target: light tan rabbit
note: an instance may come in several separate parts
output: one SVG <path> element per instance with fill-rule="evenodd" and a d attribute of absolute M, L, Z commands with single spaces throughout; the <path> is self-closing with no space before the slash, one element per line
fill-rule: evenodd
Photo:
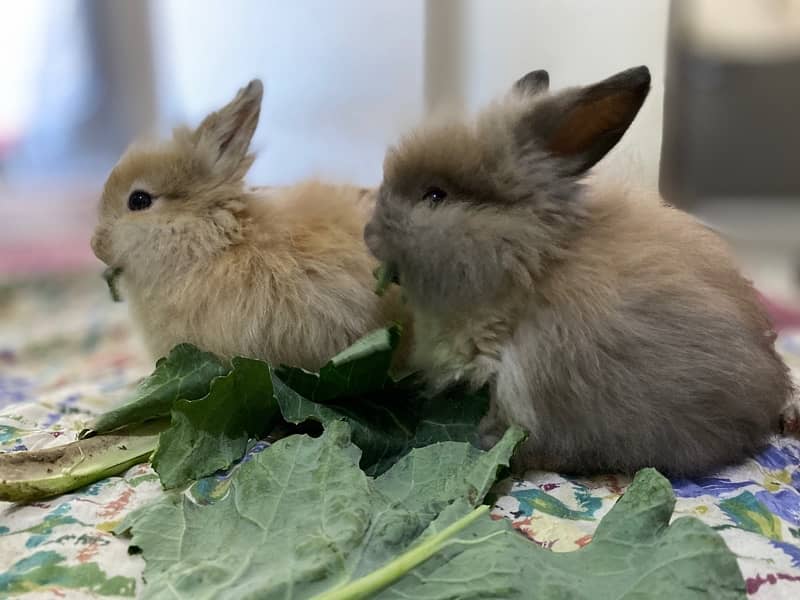
<path fill-rule="evenodd" d="M 241 355 L 312 369 L 318 367 L 361 336 L 392 321 L 403 321 L 402 306 L 396 295 L 379 297 L 373 293 L 375 261 L 368 254 L 361 235 L 374 203 L 373 193 L 362 188 L 309 181 L 290 187 L 258 190 L 245 187 L 244 177 L 255 158 L 248 150 L 258 121 L 263 87 L 256 79 L 240 90 L 232 102 L 206 117 L 197 129 L 177 128 L 171 140 L 151 145 L 133 145 L 115 166 L 104 186 L 92 248 L 99 259 L 120 271 L 123 294 L 154 358 L 165 355 L 175 344 L 186 341 L 226 358 Z"/>
<path fill-rule="evenodd" d="M 611 471 L 632 472 L 649 465 L 674 476 L 701 474 L 744 458 L 761 447 L 791 414 L 780 409 L 790 400 L 793 386 L 786 367 L 774 348 L 775 333 L 750 283 L 739 272 L 723 241 L 686 214 L 623 188 L 599 187 L 585 180 L 586 173 L 621 139 L 650 91 L 649 70 L 640 66 L 589 86 L 548 94 L 548 74 L 538 70 L 521 79 L 509 95 L 486 110 L 475 123 L 455 121 L 414 131 L 387 154 L 376 210 L 364 233 L 370 250 L 397 274 L 414 312 L 416 339 L 412 362 L 424 370 L 432 386 L 442 387 L 459 380 L 492 387 L 492 410 L 481 426 L 486 446 L 514 422 L 531 433 L 516 457 L 516 469 L 535 468 L 580 473 Z"/>

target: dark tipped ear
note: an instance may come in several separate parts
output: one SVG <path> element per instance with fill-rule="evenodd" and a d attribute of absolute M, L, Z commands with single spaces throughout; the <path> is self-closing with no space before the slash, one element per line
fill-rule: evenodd
<path fill-rule="evenodd" d="M 536 94 L 548 91 L 549 87 L 549 75 L 547 71 L 543 70 L 535 70 L 530 72 L 515 82 L 513 87 L 515 91 L 525 93 Z"/>
<path fill-rule="evenodd" d="M 238 175 L 249 168 L 252 158 L 247 153 L 258 122 L 263 92 L 263 86 L 260 80 L 255 79 L 239 91 L 232 101 L 219 110 L 208 115 L 195 131 L 195 139 L 198 146 L 208 154 L 213 165 L 213 170 L 222 176 L 227 177 Z"/>
<path fill-rule="evenodd" d="M 637 114 L 649 92 L 651 79 L 648 69 L 643 66 L 627 70 L 593 85 L 569 90 L 543 99 L 534 106 L 530 114 L 521 120 L 516 134 L 519 141 L 524 144 L 534 142 L 537 147 L 565 160 L 565 170 L 568 174 L 577 175 L 589 169 L 607 154 L 619 141 Z"/>

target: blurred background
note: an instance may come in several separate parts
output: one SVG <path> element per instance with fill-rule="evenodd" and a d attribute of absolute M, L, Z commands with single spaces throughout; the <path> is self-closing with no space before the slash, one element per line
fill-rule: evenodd
<path fill-rule="evenodd" d="M 260 154 L 248 178 L 253 184 L 282 184 L 313 176 L 368 185 L 379 183 L 384 148 L 428 113 L 439 110 L 476 110 L 532 68 L 548 69 L 552 88 L 593 82 L 630 66 L 646 64 L 654 75 L 651 95 L 621 145 L 600 164 L 602 170 L 663 194 L 668 201 L 690 211 L 730 238 L 758 286 L 785 303 L 796 303 L 800 236 L 800 0 L 506 0 L 501 3 L 490 0 L 298 0 L 30 0 L 0 3 L 0 169 L 0 278 L 43 270 L 97 266 L 88 248 L 96 201 L 106 175 L 128 143 L 138 136 L 168 133 L 178 123 L 196 124 L 207 112 L 225 103 L 249 78 L 260 77 L 267 88 L 255 145 Z"/>

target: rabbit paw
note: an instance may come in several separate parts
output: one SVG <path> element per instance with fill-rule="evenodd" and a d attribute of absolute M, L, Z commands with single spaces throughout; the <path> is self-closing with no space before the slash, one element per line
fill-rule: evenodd
<path fill-rule="evenodd" d="M 780 419 L 780 431 L 782 435 L 791 436 L 800 438 L 800 397 L 794 395 L 791 400 L 785 405 L 781 412 Z"/>
<path fill-rule="evenodd" d="M 491 449 L 500 439 L 507 428 L 507 424 L 503 423 L 500 417 L 495 403 L 491 401 L 488 412 L 480 421 L 478 429 L 480 447 L 486 450 Z"/>

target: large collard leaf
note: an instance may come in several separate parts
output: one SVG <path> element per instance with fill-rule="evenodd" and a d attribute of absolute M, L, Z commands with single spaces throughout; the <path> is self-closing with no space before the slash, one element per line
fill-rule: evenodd
<path fill-rule="evenodd" d="M 175 401 L 179 399 L 194 400 L 205 396 L 213 379 L 230 371 L 215 355 L 200 350 L 189 344 L 180 344 L 171 350 L 168 356 L 159 360 L 153 373 L 142 381 L 136 389 L 130 401 L 118 408 L 103 414 L 90 424 L 81 436 L 90 433 L 104 433 L 126 426 L 169 415 Z"/>
<path fill-rule="evenodd" d="M 370 475 L 380 474 L 411 449 L 444 440 L 477 442 L 477 426 L 488 407 L 488 393 L 454 390 L 432 400 L 423 396 L 419 387 L 407 379 L 396 383 L 389 375 L 392 354 L 398 343 L 399 329 L 389 328 L 372 333 L 338 355 L 317 373 L 284 367 L 275 371 L 290 383 L 272 377 L 266 363 L 244 358 L 233 358 L 233 372 L 214 356 L 187 344 L 178 345 L 166 359 L 160 360 L 153 374 L 140 385 L 134 401 L 99 418 L 91 429 L 96 432 L 115 429 L 124 423 L 135 423 L 171 414 L 173 423 L 160 437 L 153 463 L 165 488 L 176 487 L 230 465 L 244 454 L 248 439 L 265 436 L 276 423 L 278 405 L 285 421 L 295 424 L 313 420 L 325 425 L 342 418 L 350 424 L 354 441 L 363 451 L 361 465 Z M 310 397 L 326 400 L 325 404 L 313 401 Z"/>
<path fill-rule="evenodd" d="M 592 600 L 596 598 L 640 598 L 721 599 L 745 597 L 744 583 L 735 557 L 718 534 L 697 519 L 682 517 L 669 524 L 675 502 L 670 483 L 653 469 L 647 469 L 638 473 L 628 490 L 601 522 L 589 546 L 571 553 L 554 553 L 534 545 L 512 530 L 507 521 L 476 520 L 440 546 L 440 551 L 377 596 L 383 600 L 412 598 L 423 600 L 504 598 L 510 599 L 547 598 L 568 598 Z M 423 542 L 470 514 L 470 505 L 455 503 L 441 513 L 422 538 Z M 345 588 L 339 598 L 351 597 Z"/>
<path fill-rule="evenodd" d="M 364 450 L 361 463 L 370 475 L 380 474 L 411 449 L 444 440 L 476 442 L 477 425 L 488 405 L 488 394 L 457 391 L 432 399 L 422 397 L 421 390 L 408 379 L 397 383 L 387 374 L 398 339 L 397 328 L 374 332 L 332 360 L 319 374 L 284 368 L 280 370 L 296 387 L 312 396 L 329 400 L 329 405 L 312 402 L 275 377 L 273 395 L 270 368 L 263 362 L 240 358 L 232 360 L 237 373 L 224 377 L 230 370 L 214 356 L 187 344 L 178 345 L 167 357 L 159 361 L 153 374 L 142 382 L 130 403 L 101 416 L 79 436 L 83 439 L 57 451 L 16 453 L 12 460 L 14 475 L 4 479 L 0 496 L 30 500 L 65 491 L 99 479 L 127 465 L 148 460 L 158 432 L 162 431 L 154 463 L 165 488 L 175 487 L 230 465 L 244 454 L 249 438 L 265 436 L 277 419 L 276 401 L 288 422 L 299 423 L 312 419 L 324 425 L 343 419 L 351 424 L 355 441 Z M 73 470 L 56 477 L 42 470 L 41 464 L 79 460 L 81 477 L 72 477 Z M 145 450 L 141 440 L 132 433 L 139 425 L 155 421 Z M 93 460 L 82 460 L 89 453 Z M 164 418 L 171 413 L 172 423 Z"/>
<path fill-rule="evenodd" d="M 480 502 L 522 436 L 518 430 L 510 431 L 491 452 L 483 452 L 463 443 L 446 442 L 414 450 L 380 478 L 372 479 L 358 468 L 360 451 L 351 444 L 347 423 L 332 422 L 319 439 L 294 434 L 238 467 L 225 497 L 213 504 L 200 507 L 183 495 L 175 495 L 133 514 L 122 528 L 132 528 L 133 544 L 142 549 L 146 563 L 144 596 L 151 598 L 306 598 L 348 584 L 381 566 L 408 548 L 443 507 L 459 499 L 467 505 Z"/>
<path fill-rule="evenodd" d="M 204 506 L 195 504 L 184 495 L 175 495 L 130 514 L 121 528 L 132 527 L 132 543 L 141 549 L 146 562 L 144 577 L 148 583 L 143 592 L 145 598 L 189 598 L 193 599 L 232 597 L 292 598 L 293 580 L 317 581 L 329 570 L 342 569 L 341 559 L 360 545 L 369 527 L 372 499 L 369 480 L 357 467 L 359 451 L 349 443 L 345 424 L 333 425 L 318 439 L 296 435 L 280 440 L 267 451 L 256 455 L 236 470 L 226 495 L 216 503 Z"/>
<path fill-rule="evenodd" d="M 174 403 L 171 426 L 161 435 L 152 463 L 165 488 L 173 488 L 227 467 L 244 455 L 249 439 L 262 437 L 271 431 L 279 419 L 279 409 L 274 397 L 270 369 L 264 362 L 243 358 L 233 358 L 231 372 L 212 380 L 207 396 L 193 401 L 180 399 Z"/>
<path fill-rule="evenodd" d="M 423 447 L 436 442 L 447 441 L 465 441 L 474 445 L 478 445 L 478 424 L 488 411 L 490 398 L 490 393 L 488 387 L 473 391 L 462 387 L 453 387 L 433 397 L 423 395 L 419 397 L 417 406 L 413 405 L 417 416 L 416 429 L 407 444 L 407 448 Z"/>
<path fill-rule="evenodd" d="M 393 355 L 400 338 L 400 329 L 396 326 L 377 330 L 365 336 L 333 358 L 316 373 L 293 367 L 283 366 L 276 368 L 276 374 L 291 388 L 299 394 L 312 401 L 321 403 L 372 394 L 393 385 L 389 373 Z"/>
<path fill-rule="evenodd" d="M 336 420 L 344 419 L 350 425 L 354 442 L 363 452 L 361 465 L 369 475 L 381 474 L 409 450 L 442 441 L 460 441 L 477 444 L 478 424 L 487 411 L 489 403 L 488 389 L 472 392 L 461 389 L 453 389 L 433 398 L 426 397 L 417 389 L 407 384 L 391 384 L 373 393 L 354 398 L 346 396 L 320 404 L 309 400 L 275 377 L 274 382 L 275 395 L 284 419 L 295 424 L 313 420 L 325 426 Z"/>
<path fill-rule="evenodd" d="M 381 509 L 373 518 L 372 534 L 360 552 L 360 556 L 351 561 L 349 584 L 359 586 L 353 580 L 369 576 L 375 569 L 390 562 L 401 549 L 396 542 L 396 533 L 401 530 L 414 533 L 408 540 L 416 539 L 442 510 L 456 500 L 473 507 L 482 501 L 496 480 L 501 469 L 507 466 L 515 448 L 526 437 L 522 430 L 513 427 L 490 451 L 485 452 L 463 442 L 443 442 L 415 449 L 395 463 L 389 470 L 374 480 L 374 484 L 385 500 Z M 390 569 L 395 578 L 400 577 L 395 569 Z M 404 542 L 403 546 L 406 550 L 410 545 Z"/>
<path fill-rule="evenodd" d="M 206 395 L 213 379 L 227 373 L 231 370 L 217 357 L 190 344 L 180 344 L 171 350 L 168 356 L 159 360 L 153 373 L 141 382 L 127 403 L 98 417 L 87 427 L 82 436 L 107 432 L 125 426 L 169 415 L 176 400 L 196 400 Z M 366 336 L 332 359 L 317 374 L 294 367 L 280 367 L 277 371 L 289 387 L 311 400 L 321 402 L 331 399 L 355 396 L 380 390 L 391 380 L 388 375 L 393 353 L 399 341 L 399 328 L 394 327 L 376 331 Z"/>
<path fill-rule="evenodd" d="M 399 341 L 399 328 L 393 327 L 372 332 L 335 357 L 317 373 L 286 367 L 275 368 L 274 395 L 285 420 L 297 424 L 310 420 L 326 425 L 333 420 L 344 419 L 352 426 L 354 442 L 363 450 L 362 465 L 372 475 L 382 473 L 398 458 L 413 448 L 444 440 L 477 442 L 477 426 L 488 407 L 488 392 L 453 390 L 435 398 L 426 398 L 411 378 L 396 382 L 389 374 L 393 353 Z M 140 384 L 131 402 L 99 417 L 88 430 L 99 434 L 126 425 L 173 414 L 172 428 L 161 437 L 155 463 L 165 486 L 171 487 L 187 481 L 188 477 L 208 474 L 239 452 L 240 440 L 233 449 L 220 439 L 223 426 L 218 418 L 226 405 L 233 414 L 242 409 L 236 395 L 228 393 L 225 403 L 215 400 L 217 392 L 209 394 L 211 381 L 230 372 L 230 368 L 213 355 L 188 344 L 181 344 L 173 349 L 168 357 L 159 361 L 154 372 Z M 203 437 L 208 448 L 221 444 L 227 450 L 214 461 L 211 453 L 199 450 L 188 456 L 187 443 L 173 447 L 180 440 L 196 440 Z M 237 385 L 257 387 L 267 380 L 263 369 L 252 368 L 236 376 Z M 248 425 L 242 420 L 225 419 L 227 439 L 268 433 L 259 427 L 243 428 L 238 436 L 233 433 L 236 425 Z M 218 424 L 216 429 L 208 427 L 212 423 Z M 193 406 L 202 397 L 203 403 Z"/>
<path fill-rule="evenodd" d="M 412 377 L 396 382 L 390 375 L 393 354 L 399 342 L 400 328 L 390 327 L 369 334 L 335 357 L 317 373 L 284 366 L 275 369 L 275 394 L 284 419 L 295 425 L 312 419 L 326 426 L 334 420 L 345 419 L 350 425 L 354 442 L 362 451 L 361 465 L 369 475 L 381 474 L 410 449 L 448 440 L 477 443 L 478 423 L 488 410 L 489 398 L 488 389 L 474 392 L 463 389 L 453 389 L 434 398 L 427 397 Z"/>

